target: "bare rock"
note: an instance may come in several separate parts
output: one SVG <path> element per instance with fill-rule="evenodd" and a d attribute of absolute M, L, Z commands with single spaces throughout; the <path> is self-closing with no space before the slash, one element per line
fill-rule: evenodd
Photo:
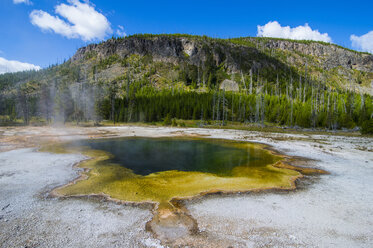
<path fill-rule="evenodd" d="M 239 86 L 237 82 L 232 80 L 226 79 L 220 84 L 220 89 L 224 89 L 225 91 L 229 91 L 238 92 L 239 90 Z"/>

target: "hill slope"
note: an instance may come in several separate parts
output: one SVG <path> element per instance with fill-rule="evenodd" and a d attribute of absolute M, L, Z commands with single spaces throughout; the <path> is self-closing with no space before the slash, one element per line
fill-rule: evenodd
<path fill-rule="evenodd" d="M 172 117 L 187 119 L 205 119 L 262 122 L 266 121 L 290 125 L 335 127 L 352 127 L 360 124 L 371 115 L 371 101 L 373 77 L 373 55 L 353 51 L 331 44 L 317 42 L 259 38 L 213 39 L 205 36 L 175 35 L 136 35 L 124 38 L 114 38 L 99 44 L 93 44 L 80 48 L 73 57 L 66 62 L 37 72 L 26 72 L 1 75 L 0 80 L 1 103 L 0 111 L 8 120 L 23 116 L 26 124 L 32 116 L 47 119 L 75 120 L 80 119 L 109 119 L 123 121 L 150 121 L 162 119 L 169 113 Z M 185 101 L 177 103 L 184 105 L 185 113 L 177 113 L 164 105 L 151 111 L 145 102 L 154 101 L 153 96 L 172 92 L 165 99 L 176 101 L 175 94 L 186 97 Z M 339 117 L 348 113 L 347 108 L 350 108 L 348 124 L 341 124 L 341 120 L 331 124 L 329 113 L 336 110 Z M 266 98 L 276 97 L 276 106 L 291 108 L 291 116 L 284 116 L 274 107 L 269 105 L 271 100 Z M 293 106 L 308 112 L 309 116 L 301 117 L 293 115 Z M 364 116 L 360 113 L 351 114 L 357 107 L 364 110 Z M 228 91 L 234 89 L 235 93 L 226 93 L 219 88 Z M 190 99 L 197 99 L 189 106 Z M 287 103 L 281 102 L 284 95 Z M 232 98 L 228 102 L 225 94 Z M 257 99 L 257 95 L 262 95 L 263 99 Z M 221 98 L 226 101 L 219 105 Z M 320 121 L 321 112 L 325 114 Z"/>
<path fill-rule="evenodd" d="M 358 90 L 372 94 L 373 68 L 373 55 L 350 50 L 331 44 L 307 41 L 298 41 L 264 38 L 241 38 L 225 40 L 194 36 L 172 35 L 141 35 L 120 39 L 113 39 L 100 44 L 93 44 L 82 48 L 72 57 L 72 61 L 81 63 L 87 58 L 92 58 L 101 61 L 118 54 L 118 60 L 134 54 L 152 57 L 153 61 L 176 64 L 186 64 L 201 67 L 204 72 L 214 66 L 224 65 L 227 74 L 241 73 L 248 74 L 250 70 L 262 74 L 267 81 L 275 81 L 272 74 L 287 74 L 295 71 L 303 76 L 307 67 L 309 75 L 314 81 L 321 80 L 330 85 L 341 88 L 354 87 Z M 113 65 L 116 61 L 113 58 L 109 63 Z M 266 70 L 272 70 L 268 74 Z"/>

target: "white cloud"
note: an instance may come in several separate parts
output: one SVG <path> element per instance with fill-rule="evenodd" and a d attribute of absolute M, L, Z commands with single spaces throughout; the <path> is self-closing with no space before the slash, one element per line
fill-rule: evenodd
<path fill-rule="evenodd" d="M 321 33 L 317 30 L 312 30 L 310 26 L 307 23 L 303 26 L 299 26 L 292 28 L 290 26 L 286 26 L 282 27 L 277 21 L 272 21 L 274 22 L 269 22 L 263 26 L 257 25 L 257 36 L 262 37 L 271 37 L 288 39 L 301 40 L 311 40 L 327 42 L 332 42 L 332 40 L 327 33 Z"/>
<path fill-rule="evenodd" d="M 40 70 L 41 68 L 40 66 L 32 65 L 34 64 L 25 63 L 17 61 L 12 60 L 8 60 L 4 58 L 0 57 L 0 74 L 6 73 L 9 72 L 26 71 L 27 70 Z"/>
<path fill-rule="evenodd" d="M 371 31 L 361 36 L 351 35 L 350 38 L 353 47 L 360 50 L 368 52 L 373 54 L 373 31 Z"/>
<path fill-rule="evenodd" d="M 118 25 L 118 28 L 116 32 L 117 35 L 123 37 L 127 36 L 127 35 L 124 30 L 124 27 L 120 25 Z"/>
<path fill-rule="evenodd" d="M 33 10 L 30 15 L 31 23 L 45 31 L 53 31 L 58 34 L 60 34 L 68 38 L 79 38 L 85 41 L 89 41 L 97 39 L 104 39 L 107 35 L 113 33 L 109 22 L 104 15 L 95 10 L 94 6 L 87 1 L 83 3 L 78 0 L 68 0 L 68 4 L 60 4 L 55 7 L 55 12 L 60 16 L 53 16 L 46 12 L 41 10 Z M 61 17 L 66 19 L 66 20 L 59 18 Z"/>
<path fill-rule="evenodd" d="M 27 0 L 13 0 L 14 5 L 15 4 L 19 4 L 24 3 L 28 5 L 31 5 L 33 3 L 31 1 Z"/>

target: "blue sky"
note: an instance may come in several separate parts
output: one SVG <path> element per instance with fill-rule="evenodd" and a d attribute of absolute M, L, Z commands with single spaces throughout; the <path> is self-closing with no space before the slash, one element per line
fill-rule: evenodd
<path fill-rule="evenodd" d="M 0 0 L 0 20 L 2 24 L 0 30 L 0 68 L 6 64 L 8 71 L 17 66 L 16 61 L 24 62 L 43 67 L 62 61 L 66 58 L 71 57 L 78 48 L 86 44 L 109 38 L 119 32 L 124 32 L 128 35 L 136 33 L 183 33 L 205 35 L 222 38 L 260 35 L 299 39 L 317 39 L 332 42 L 346 47 L 373 52 L 373 21 L 372 17 L 373 1 L 306 1 L 242 1 L 235 0 L 225 1 L 197 1 L 193 0 L 185 1 L 121 1 L 93 0 L 89 1 L 77 0 Z M 86 24 L 88 16 L 95 21 Z M 258 25 L 263 26 L 260 33 L 258 29 Z"/>

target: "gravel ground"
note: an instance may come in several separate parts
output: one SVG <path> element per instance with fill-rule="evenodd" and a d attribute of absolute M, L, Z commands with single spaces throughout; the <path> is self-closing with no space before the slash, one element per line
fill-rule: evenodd
<path fill-rule="evenodd" d="M 235 237 L 249 247 L 373 247 L 373 143 L 372 139 L 325 136 L 313 136 L 311 141 L 278 141 L 269 137 L 261 137 L 251 136 L 241 136 L 246 140 L 254 140 L 271 144 L 276 149 L 290 155 L 307 157 L 318 161 L 314 164 L 320 168 L 329 171 L 330 175 L 319 176 L 317 180 L 307 180 L 312 184 L 305 185 L 295 192 L 258 194 L 220 198 L 212 197 L 189 205 L 190 212 L 198 221 L 200 229 L 230 237 Z M 285 135 L 274 135 L 278 137 Z"/>
<path fill-rule="evenodd" d="M 72 165 L 84 157 L 77 155 L 70 155 L 52 154 L 36 152 L 35 149 L 21 149 L 0 153 L 0 247 L 7 247 L 143 247 L 147 244 L 157 244 L 158 241 L 152 240 L 150 234 L 144 231 L 145 224 L 151 217 L 151 211 L 136 207 L 124 206 L 95 199 L 55 199 L 47 197 L 47 193 L 55 187 L 66 183 L 77 177 L 77 169 L 72 169 Z"/>
<path fill-rule="evenodd" d="M 71 139 L 68 135 L 74 133 L 74 137 L 89 137 L 93 134 L 113 136 L 158 136 L 204 134 L 214 138 L 223 138 L 263 142 L 288 155 L 300 156 L 315 159 L 314 166 L 328 171 L 332 174 L 309 178 L 301 182 L 298 190 L 292 192 L 251 194 L 228 196 L 210 196 L 202 199 L 190 201 L 186 205 L 193 217 L 197 220 L 202 233 L 195 241 L 187 240 L 180 245 L 201 246 L 208 246 L 209 240 L 217 238 L 227 242 L 220 242 L 223 248 L 227 243 L 235 247 L 372 247 L 373 235 L 373 139 L 365 138 L 313 135 L 276 134 L 225 130 L 158 128 L 140 127 L 105 127 L 94 128 L 55 130 L 51 128 L 24 128 L 0 129 L 0 138 L 3 147 L 19 148 L 26 145 L 17 139 L 11 139 L 12 144 L 4 142 L 16 136 L 27 136 L 26 142 L 42 135 L 55 138 L 61 135 L 60 140 Z M 145 231 L 145 223 L 153 216 L 148 209 L 137 207 L 120 205 L 95 198 L 80 198 L 59 199 L 47 197 L 50 190 L 66 183 L 77 177 L 79 170 L 71 166 L 84 158 L 79 155 L 55 154 L 37 152 L 36 148 L 27 148 L 0 152 L 0 247 L 161 247 L 160 241 L 153 239 L 150 233 Z"/>

